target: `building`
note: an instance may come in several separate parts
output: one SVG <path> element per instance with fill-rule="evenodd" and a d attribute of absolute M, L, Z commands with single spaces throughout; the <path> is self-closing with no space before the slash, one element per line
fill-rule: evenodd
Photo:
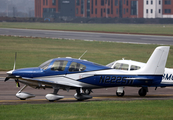
<path fill-rule="evenodd" d="M 48 17 L 52 17 L 50 18 L 54 17 L 54 14 L 58 12 L 58 0 L 35 0 L 35 17 L 43 18 Z"/>
<path fill-rule="evenodd" d="M 144 14 L 143 18 L 173 18 L 173 0 L 143 0 L 143 7 L 144 5 L 143 14 Z"/>
<path fill-rule="evenodd" d="M 75 0 L 35 0 L 35 17 L 44 18 L 55 18 L 61 16 L 75 17 Z"/>
<path fill-rule="evenodd" d="M 76 16 L 79 17 L 95 17 L 99 18 L 104 17 L 109 18 L 107 17 L 116 18 L 114 17 L 121 18 L 139 18 L 143 17 L 143 7 L 141 7 L 142 5 L 142 0 L 138 1 L 139 0 L 76 0 Z"/>
<path fill-rule="evenodd" d="M 162 12 L 163 18 L 173 18 L 173 0 L 163 0 L 162 3 L 163 3 L 162 6 Z"/>
<path fill-rule="evenodd" d="M 55 18 L 64 16 L 69 17 L 80 17 L 101 18 L 173 18 L 173 0 L 35 0 L 35 17 L 39 17 L 44 18 L 48 17 Z"/>

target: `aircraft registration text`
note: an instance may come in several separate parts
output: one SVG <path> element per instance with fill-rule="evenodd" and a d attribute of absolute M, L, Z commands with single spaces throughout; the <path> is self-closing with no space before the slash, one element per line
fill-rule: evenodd
<path fill-rule="evenodd" d="M 127 84 L 132 85 L 134 80 L 129 80 L 125 79 L 128 77 L 114 76 L 101 76 L 100 79 L 99 83 L 110 84 Z"/>
<path fill-rule="evenodd" d="M 167 80 L 173 80 L 173 75 L 171 74 L 164 74 L 162 78 L 162 79 Z"/>

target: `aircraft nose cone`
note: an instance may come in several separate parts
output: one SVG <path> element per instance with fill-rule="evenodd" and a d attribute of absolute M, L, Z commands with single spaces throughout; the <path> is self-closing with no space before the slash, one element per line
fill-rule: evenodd
<path fill-rule="evenodd" d="M 14 70 L 10 70 L 12 71 L 8 71 L 7 74 L 10 75 L 12 74 Z"/>

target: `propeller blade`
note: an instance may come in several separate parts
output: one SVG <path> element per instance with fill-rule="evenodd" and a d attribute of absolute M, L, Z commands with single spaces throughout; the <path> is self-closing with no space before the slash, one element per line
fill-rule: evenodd
<path fill-rule="evenodd" d="M 15 52 L 15 57 L 13 70 L 15 70 L 16 62 L 17 56 L 17 52 Z"/>
<path fill-rule="evenodd" d="M 14 63 L 13 70 L 7 72 L 8 76 L 8 77 L 5 78 L 4 82 L 8 81 L 10 78 L 15 78 L 17 76 L 12 76 L 12 74 L 15 69 L 17 56 L 17 52 L 15 52 L 15 58 Z"/>
<path fill-rule="evenodd" d="M 16 82 L 16 78 L 18 82 L 18 78 L 22 78 L 20 76 L 16 76 L 10 75 L 6 77 L 4 81 L 5 82 L 9 80 L 11 77 L 11 79 L 15 79 Z"/>
<path fill-rule="evenodd" d="M 7 77 L 6 77 L 4 81 L 5 82 L 9 80 L 11 78 Z"/>

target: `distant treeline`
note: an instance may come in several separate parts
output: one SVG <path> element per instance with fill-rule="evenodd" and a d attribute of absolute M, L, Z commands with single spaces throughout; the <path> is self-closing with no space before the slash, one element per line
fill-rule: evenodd
<path fill-rule="evenodd" d="M 0 17 L 0 22 L 51 22 L 68 23 L 124 23 L 129 24 L 127 23 L 132 24 L 173 24 L 173 18 L 78 18 L 80 17 L 72 18 L 65 18 L 67 17 L 61 18 L 54 18 L 56 19 L 52 18 L 26 18 L 10 17 Z"/>

